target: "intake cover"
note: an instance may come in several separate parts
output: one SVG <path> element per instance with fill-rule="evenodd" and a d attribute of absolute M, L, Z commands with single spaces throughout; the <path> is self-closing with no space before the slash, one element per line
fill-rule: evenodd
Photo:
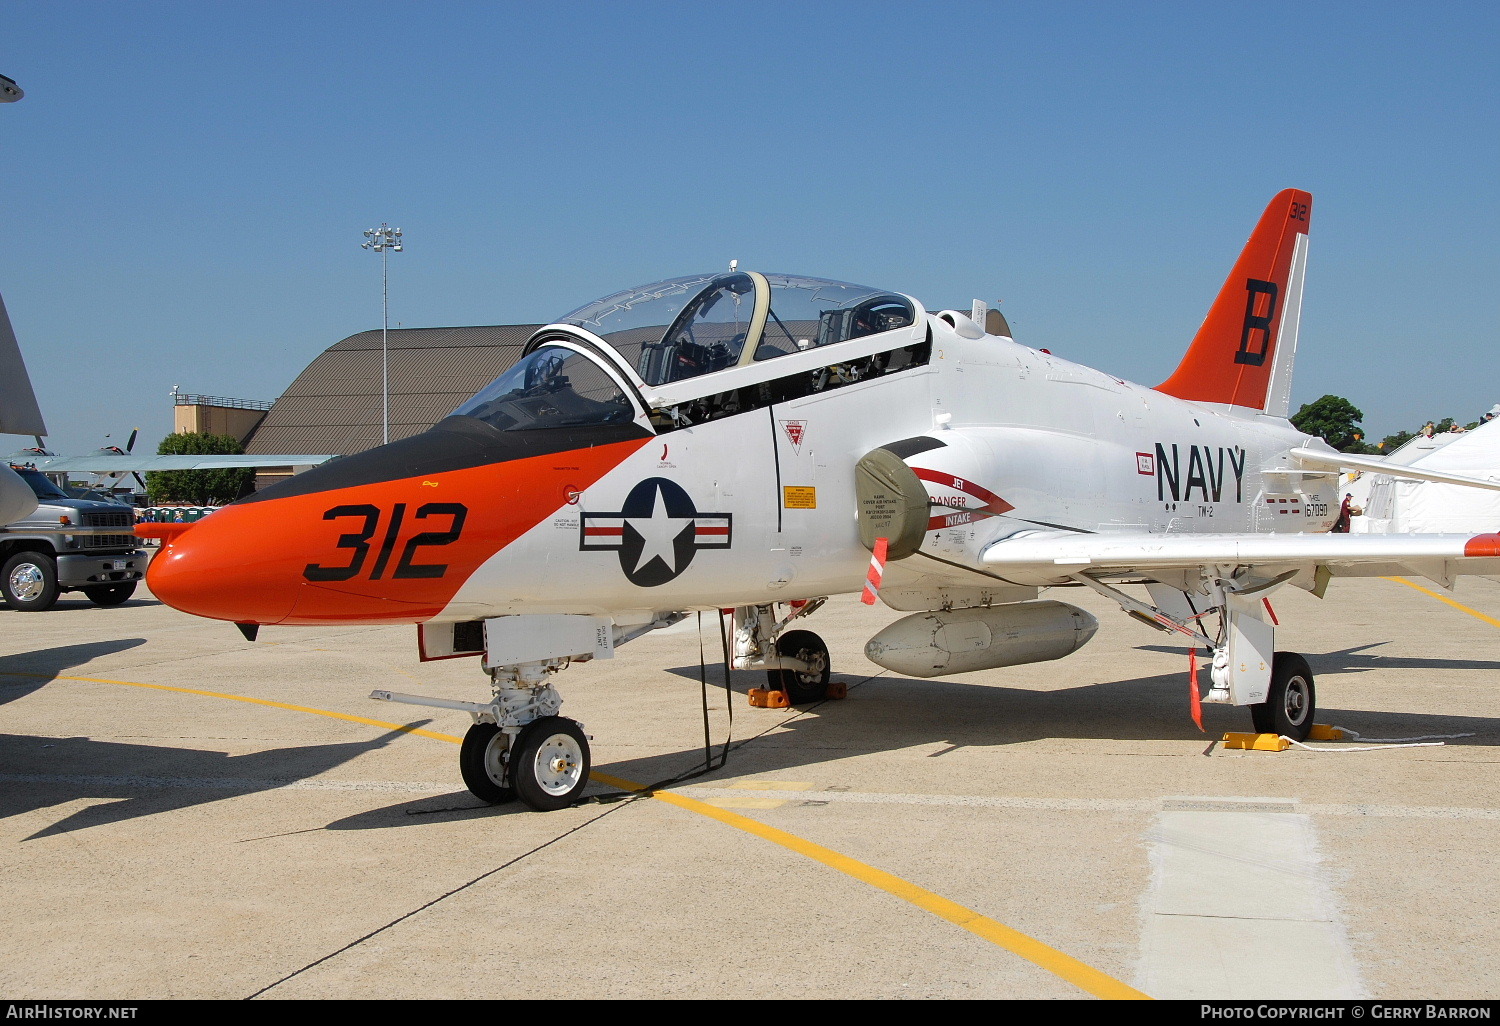
<path fill-rule="evenodd" d="M 929 514 L 929 496 L 925 486 L 903 459 L 913 442 L 927 441 L 931 443 L 927 448 L 941 447 L 943 443 L 930 439 L 915 439 L 872 450 L 856 463 L 855 478 L 860 542 L 871 551 L 880 536 L 888 539 L 887 560 L 903 559 L 918 550 L 926 536 Z"/>

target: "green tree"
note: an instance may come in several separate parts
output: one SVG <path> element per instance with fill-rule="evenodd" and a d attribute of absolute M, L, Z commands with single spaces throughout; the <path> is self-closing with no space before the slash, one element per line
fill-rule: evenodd
<path fill-rule="evenodd" d="M 1416 436 L 1413 432 L 1402 430 L 1384 437 L 1380 445 L 1380 452 L 1388 455 Z"/>
<path fill-rule="evenodd" d="M 146 474 L 149 500 L 153 505 L 168 502 L 204 504 L 229 502 L 238 497 L 248 487 L 254 476 L 254 468 L 225 468 L 207 470 L 153 471 Z M 158 455 L 243 455 L 244 449 L 240 442 L 231 436 L 197 432 L 185 432 L 167 435 L 157 449 Z"/>
<path fill-rule="evenodd" d="M 1290 419 L 1293 426 L 1306 433 L 1319 436 L 1339 451 L 1362 453 L 1379 451 L 1363 441 L 1364 435 L 1360 422 L 1364 414 L 1346 399 L 1332 395 L 1325 395 L 1312 403 L 1303 405 Z"/>

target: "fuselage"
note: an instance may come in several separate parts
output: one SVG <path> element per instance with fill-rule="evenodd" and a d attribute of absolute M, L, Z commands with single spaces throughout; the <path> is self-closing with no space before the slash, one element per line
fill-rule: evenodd
<path fill-rule="evenodd" d="M 608 333 L 565 322 L 542 330 L 528 349 L 560 354 L 550 365 L 539 359 L 488 402 L 484 394 L 430 431 L 316 469 L 216 512 L 169 542 L 153 563 L 147 583 L 167 603 L 201 615 L 258 624 L 402 623 L 470 620 L 519 613 L 586 613 L 640 621 L 654 611 L 751 605 L 859 591 L 870 556 L 859 536 L 855 464 L 874 448 L 895 444 L 924 482 L 934 514 L 920 550 L 961 577 L 988 546 L 1034 531 L 1196 533 L 1327 530 L 1337 513 L 1336 476 L 1297 472 L 1285 453 L 1312 441 L 1283 419 L 1175 398 L 984 332 L 960 313 L 929 314 L 908 297 L 883 296 L 889 309 L 909 303 L 909 316 L 891 315 L 874 330 L 840 335 L 674 379 L 648 344 L 634 360 L 621 356 Z M 539 379 L 569 367 L 570 393 Z M 581 388 L 586 371 L 606 386 Z"/>

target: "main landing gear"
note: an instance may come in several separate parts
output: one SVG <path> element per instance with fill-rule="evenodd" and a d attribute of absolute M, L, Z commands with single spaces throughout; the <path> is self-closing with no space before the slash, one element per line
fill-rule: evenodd
<path fill-rule="evenodd" d="M 817 634 L 804 630 L 786 630 L 787 625 L 795 619 L 809 615 L 826 602 L 826 597 L 803 602 L 791 603 L 788 615 L 778 620 L 774 605 L 735 607 L 734 614 L 733 668 L 744 670 L 765 669 L 768 688 L 751 690 L 751 704 L 779 707 L 810 704 L 828 699 L 845 697 L 844 685 L 830 683 L 830 660 L 827 646 Z"/>
<path fill-rule="evenodd" d="M 1152 603 L 1144 603 L 1087 574 L 1074 575 L 1074 580 L 1114 599 L 1129 615 L 1158 629 L 1180 634 L 1212 653 L 1209 690 L 1202 697 L 1202 702 L 1248 706 L 1255 732 L 1277 734 L 1300 742 L 1307 738 L 1315 721 L 1316 701 L 1314 677 L 1305 658 L 1297 653 L 1274 651 L 1275 620 L 1265 596 L 1295 575 L 1293 571 L 1269 578 L 1238 568 L 1221 574 L 1204 574 L 1194 581 L 1185 573 L 1180 581 L 1147 583 Z M 1213 637 L 1205 632 L 1204 619 L 1216 614 L 1218 625 Z"/>

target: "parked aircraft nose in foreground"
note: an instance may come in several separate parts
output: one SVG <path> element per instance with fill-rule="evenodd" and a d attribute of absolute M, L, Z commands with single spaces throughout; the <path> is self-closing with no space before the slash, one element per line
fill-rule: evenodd
<path fill-rule="evenodd" d="M 797 704 L 829 696 L 829 651 L 816 635 L 797 627 L 830 595 L 855 592 L 909 614 L 872 637 L 865 655 L 898 673 L 926 677 L 1063 658 L 1094 637 L 1094 617 L 1040 590 L 1086 586 L 1205 655 L 1209 671 L 1190 699 L 1247 706 L 1258 730 L 1306 738 L 1316 709 L 1313 675 L 1300 655 L 1276 651 L 1269 595 L 1288 584 L 1321 594 L 1331 576 L 1412 573 L 1447 583 L 1458 573 L 1500 573 L 1500 539 L 1493 535 L 1333 535 L 1340 470 L 1370 463 L 1335 451 L 1288 423 L 1312 197 L 1291 189 L 1272 199 L 1177 369 L 1156 389 L 1133 384 L 995 334 L 983 308 L 931 312 L 909 295 L 832 280 L 748 271 L 686 276 L 627 290 L 580 308 L 537 332 L 514 367 L 429 431 L 298 475 L 193 524 L 141 527 L 164 541 L 147 583 L 173 607 L 243 625 L 415 623 L 423 659 L 482 655 L 492 701 L 461 704 L 475 719 L 459 755 L 463 779 L 479 798 L 557 809 L 577 799 L 589 777 L 589 744 L 551 682 L 570 661 L 612 657 L 616 647 L 697 610 L 733 609 L 732 666 L 767 671 L 770 690 Z M 1425 478 L 1500 490 L 1500 482 L 1425 471 Z M 453 702 L 376 691 L 374 698 L 453 708 Z"/>

